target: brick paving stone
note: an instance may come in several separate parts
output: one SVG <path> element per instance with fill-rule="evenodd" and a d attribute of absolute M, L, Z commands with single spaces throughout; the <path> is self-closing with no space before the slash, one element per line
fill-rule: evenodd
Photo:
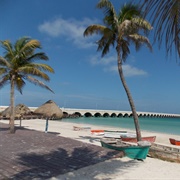
<path fill-rule="evenodd" d="M 46 133 L 33 130 L 29 130 L 25 128 L 21 127 L 16 127 L 16 131 L 15 134 L 10 134 L 9 129 L 7 124 L 0 123 L 0 180 L 11 179 L 15 180 L 24 179 L 45 179 L 56 176 L 91 165 L 119 156 L 123 156 L 120 152 L 85 143 L 75 140 L 68 138 L 57 136 L 57 133 Z"/>

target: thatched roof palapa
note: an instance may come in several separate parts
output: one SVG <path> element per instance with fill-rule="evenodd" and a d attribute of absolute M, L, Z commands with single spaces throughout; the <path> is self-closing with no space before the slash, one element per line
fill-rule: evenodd
<path fill-rule="evenodd" d="M 61 109 L 58 107 L 56 103 L 51 100 L 48 101 L 39 107 L 34 111 L 34 113 L 42 115 L 45 117 L 50 118 L 61 119 L 63 117 L 63 113 Z"/>
<path fill-rule="evenodd" d="M 28 107 L 23 104 L 17 104 L 19 105 L 15 106 L 15 117 L 19 117 L 25 114 L 27 114 L 31 113 L 31 111 Z M 7 108 L 3 111 L 2 111 L 1 115 L 8 118 L 10 117 L 10 106 Z"/>

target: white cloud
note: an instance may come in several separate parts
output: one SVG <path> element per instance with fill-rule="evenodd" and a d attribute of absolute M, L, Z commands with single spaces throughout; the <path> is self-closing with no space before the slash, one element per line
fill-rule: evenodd
<path fill-rule="evenodd" d="M 107 72 L 113 72 L 118 73 L 117 60 L 116 56 L 111 56 L 102 58 L 97 56 L 95 56 L 90 58 L 90 63 L 93 65 L 100 65 L 104 67 L 104 71 Z M 122 66 L 123 68 L 124 76 L 128 77 L 137 76 L 144 76 L 148 74 L 148 73 L 143 70 L 137 68 L 127 64 L 126 64 Z"/>
<path fill-rule="evenodd" d="M 92 38 L 88 37 L 89 38 L 85 38 L 83 35 L 84 31 L 89 25 L 97 23 L 97 20 L 91 20 L 87 18 L 85 18 L 81 21 L 78 21 L 74 19 L 70 19 L 66 20 L 61 18 L 58 18 L 51 21 L 47 21 L 40 25 L 39 26 L 38 28 L 40 32 L 48 34 L 49 36 L 57 38 L 58 37 L 65 37 L 67 41 L 68 40 L 71 40 L 74 44 L 78 46 L 78 47 L 85 48 L 93 46 L 93 43 Z"/>
<path fill-rule="evenodd" d="M 130 65 L 127 64 L 122 66 L 124 75 L 125 77 L 140 76 L 146 76 L 148 73 L 145 71 L 141 69 L 139 69 Z M 113 66 L 105 67 L 104 70 L 106 72 L 113 72 L 118 73 L 118 69 L 117 65 L 111 65 Z"/>
<path fill-rule="evenodd" d="M 94 56 L 90 58 L 90 63 L 93 65 L 106 65 L 111 64 L 117 61 L 115 57 L 114 56 L 104 57 L 103 58 L 99 56 Z"/>
<path fill-rule="evenodd" d="M 126 77 L 135 76 L 141 76 L 148 75 L 146 74 L 148 73 L 143 70 L 139 69 L 135 67 L 133 67 L 129 65 L 123 65 L 123 68 L 124 74 Z"/>
<path fill-rule="evenodd" d="M 123 68 L 123 72 L 125 77 L 139 76 L 143 76 L 148 75 L 146 74 L 148 73 L 143 70 L 137 68 L 130 65 L 123 65 L 122 68 Z M 113 72 L 118 73 L 118 69 L 117 65 L 111 65 L 113 66 L 106 67 L 103 69 L 107 72 Z"/>

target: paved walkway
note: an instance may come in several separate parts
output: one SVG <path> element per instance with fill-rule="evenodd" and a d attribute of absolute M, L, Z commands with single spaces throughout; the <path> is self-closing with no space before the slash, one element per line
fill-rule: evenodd
<path fill-rule="evenodd" d="M 7 124 L 0 123 L 0 179 L 22 179 L 47 179 L 53 177 L 75 170 L 107 160 L 112 158 L 118 155 L 119 157 L 119 152 L 86 143 L 84 143 L 68 138 L 57 136 L 57 133 L 46 133 L 33 130 L 29 130 L 24 128 L 17 127 L 15 134 L 10 134 L 9 129 Z"/>

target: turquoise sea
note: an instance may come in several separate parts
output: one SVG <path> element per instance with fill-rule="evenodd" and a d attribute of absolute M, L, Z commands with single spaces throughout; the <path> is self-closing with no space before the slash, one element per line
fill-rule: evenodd
<path fill-rule="evenodd" d="M 144 117 L 140 117 L 139 119 L 140 127 L 142 131 L 144 130 L 148 131 L 157 132 L 168 134 L 180 135 L 180 118 L 164 118 Z M 73 118 L 62 119 L 63 122 L 70 122 L 81 123 L 89 125 L 96 125 L 101 126 L 101 125 L 109 127 L 123 128 L 128 129 L 135 130 L 134 121 L 132 117 L 88 117 L 79 117 L 81 118 L 77 118 L 73 119 Z"/>

